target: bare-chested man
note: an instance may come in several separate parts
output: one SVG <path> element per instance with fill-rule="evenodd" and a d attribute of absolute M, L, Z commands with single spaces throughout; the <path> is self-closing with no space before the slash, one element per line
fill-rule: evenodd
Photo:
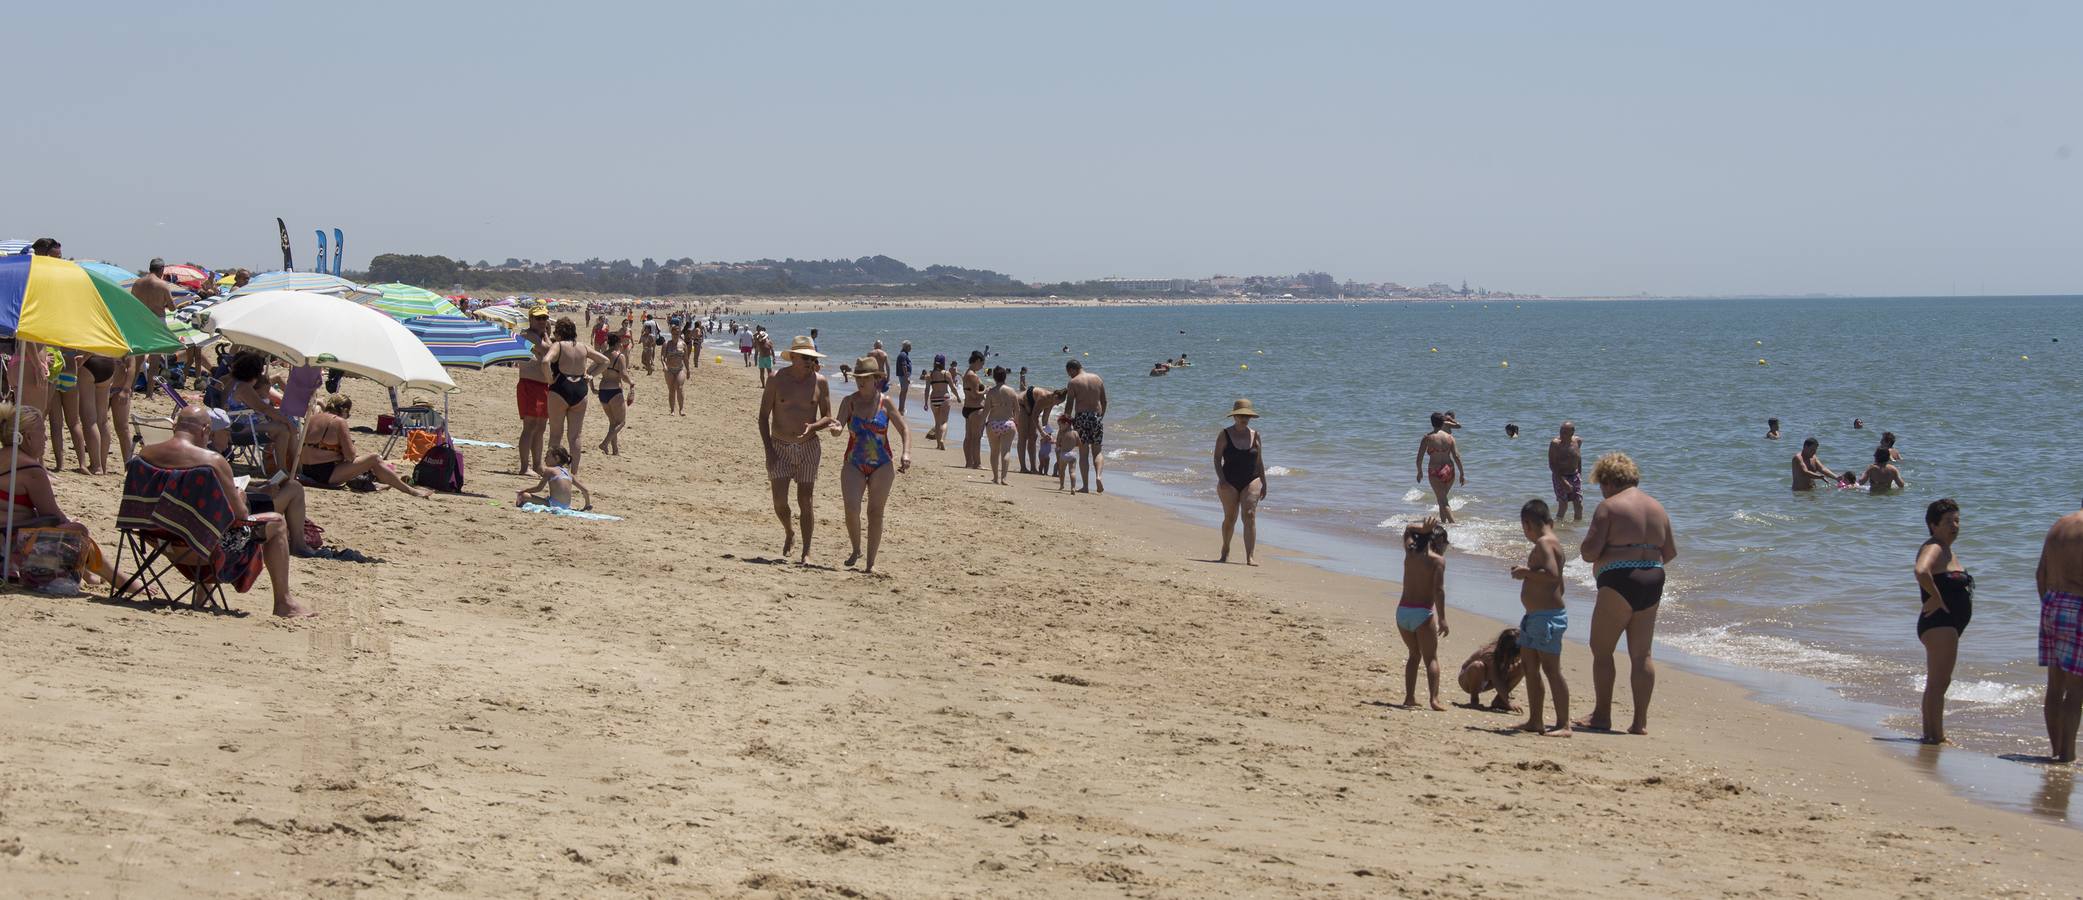
<path fill-rule="evenodd" d="M 192 404 L 177 411 L 171 436 L 165 441 L 141 447 L 137 455 L 150 465 L 165 469 L 181 469 L 207 466 L 213 470 L 235 517 L 253 521 L 258 532 L 251 539 L 263 541 L 264 565 L 273 589 L 274 614 L 283 617 L 315 616 L 315 611 L 291 598 L 289 570 L 291 547 L 286 520 L 278 513 L 249 514 L 244 492 L 237 487 L 231 467 L 224 457 L 208 448 L 210 425 L 207 411 L 200 404 Z"/>
<path fill-rule="evenodd" d="M 550 318 L 547 307 L 538 306 L 531 309 L 528 327 L 517 335 L 529 346 L 532 358 L 519 364 L 516 397 L 522 431 L 519 439 L 520 475 L 542 474 L 547 472 L 544 461 L 545 438 L 548 421 L 548 389 L 551 377 L 548 356 L 552 344 L 548 333 Z"/>
<path fill-rule="evenodd" d="M 1449 506 L 1449 494 L 1457 476 L 1462 487 L 1466 484 L 1465 472 L 1455 439 L 1448 429 L 1459 426 L 1451 420 L 1450 415 L 1434 412 L 1429 419 L 1433 430 L 1422 438 L 1416 455 L 1417 481 L 1423 483 L 1429 479 L 1435 493 L 1441 522 L 1455 523 Z"/>
<path fill-rule="evenodd" d="M 783 354 L 789 364 L 766 381 L 758 418 L 775 509 L 786 534 L 782 554 L 785 558 L 795 546 L 796 535 L 788 499 L 789 482 L 796 482 L 802 537 L 800 562 L 807 563 L 814 529 L 813 494 L 821 459 L 821 442 L 816 432 L 827 427 L 838 433 L 827 381 L 816 370 L 816 362 L 825 355 L 815 350 L 809 337 L 798 336 Z"/>
<path fill-rule="evenodd" d="M 1104 494 L 1103 473 L 1103 447 L 1104 431 L 1103 420 L 1109 406 L 1103 380 L 1096 374 L 1083 372 L 1082 363 L 1076 358 L 1066 361 L 1065 368 L 1070 380 L 1063 393 L 1064 414 L 1070 416 L 1072 425 L 1080 439 L 1077 446 L 1079 474 L 1082 484 L 1079 493 L 1095 492 Z"/>
<path fill-rule="evenodd" d="M 154 258 L 149 262 L 147 271 L 132 284 L 130 292 L 158 317 L 163 318 L 173 305 L 172 288 L 169 282 L 164 279 L 164 259 Z M 166 357 L 161 355 L 151 355 L 143 358 L 140 363 L 149 380 L 155 377 L 166 366 Z"/>
<path fill-rule="evenodd" d="M 878 390 L 886 392 L 889 388 L 889 374 L 891 367 L 888 355 L 884 349 L 882 341 L 878 339 L 873 342 L 873 346 L 868 355 L 877 361 L 878 365 L 876 370 L 880 376 Z"/>
<path fill-rule="evenodd" d="M 1020 469 L 1022 473 L 1049 474 L 1049 461 L 1042 458 L 1038 446 L 1040 436 L 1049 430 L 1050 412 L 1061 397 L 1058 391 L 1031 385 L 1021 391 L 1017 420 L 1017 434 Z"/>
<path fill-rule="evenodd" d="M 2036 585 L 2041 597 L 2038 664 L 2047 667 L 2048 685 L 2044 701 L 2044 717 L 2050 741 L 2050 759 L 2067 764 L 2076 760 L 2079 714 L 2083 714 L 2083 511 L 2065 515 L 2054 524 L 2046 536 L 2036 574 Z"/>
<path fill-rule="evenodd" d="M 1554 517 L 1559 520 L 1567 507 L 1572 510 L 1572 521 L 1582 522 L 1582 487 L 1581 438 L 1577 435 L 1573 422 L 1566 421 L 1560 425 L 1558 437 L 1551 440 L 1548 450 L 1548 461 L 1551 471 L 1551 481 L 1556 501 Z"/>
<path fill-rule="evenodd" d="M 1791 461 L 1792 479 L 1792 491 L 1803 492 L 1813 490 L 1817 482 L 1834 483 L 1840 476 L 1822 463 L 1817 456 L 1819 449 L 1819 439 L 1812 437 L 1804 439 L 1800 452 L 1793 456 Z"/>

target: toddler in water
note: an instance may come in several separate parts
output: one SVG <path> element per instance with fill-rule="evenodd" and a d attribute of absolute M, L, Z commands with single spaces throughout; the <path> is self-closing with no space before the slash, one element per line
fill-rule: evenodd
<path fill-rule="evenodd" d="M 1067 490 L 1066 478 L 1076 458 L 1077 449 L 1080 439 L 1067 414 L 1059 416 L 1057 423 L 1058 429 L 1055 440 L 1056 462 L 1056 473 L 1059 480 L 1059 491 Z"/>
<path fill-rule="evenodd" d="M 1564 552 L 1554 532 L 1552 514 L 1546 502 L 1536 498 L 1527 502 L 1521 510 L 1522 531 L 1534 545 L 1525 564 L 1511 568 L 1511 577 L 1522 582 L 1521 599 L 1525 612 L 1520 624 L 1518 638 L 1527 690 L 1529 719 L 1520 730 L 1551 736 L 1567 737 L 1572 734 L 1568 711 L 1568 689 L 1559 666 L 1562 640 L 1568 624 L 1563 599 L 1565 584 L 1563 577 Z M 1555 727 L 1545 729 L 1543 721 L 1544 680 L 1554 694 Z"/>
<path fill-rule="evenodd" d="M 571 495 L 574 487 L 584 496 L 585 504 L 581 509 L 589 512 L 592 508 L 590 491 L 573 476 L 568 469 L 571 459 L 568 451 L 563 448 L 552 448 L 547 451 L 549 467 L 536 486 L 517 493 L 514 505 L 519 506 L 532 501 L 540 502 L 547 506 L 560 509 L 571 509 Z"/>

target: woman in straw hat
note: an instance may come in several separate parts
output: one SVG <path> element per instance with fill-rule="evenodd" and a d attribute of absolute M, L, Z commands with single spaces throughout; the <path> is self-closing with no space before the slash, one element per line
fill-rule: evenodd
<path fill-rule="evenodd" d="M 1255 566 L 1255 511 L 1268 492 L 1260 436 L 1249 422 L 1258 416 L 1250 400 L 1241 398 L 1236 400 L 1230 413 L 1231 424 L 1219 432 L 1213 460 L 1217 478 L 1217 491 L 1223 506 L 1222 547 L 1219 562 L 1228 562 L 1234 529 L 1240 517 L 1243 523 L 1245 564 Z"/>
<path fill-rule="evenodd" d="M 848 430 L 848 443 L 840 475 L 847 527 L 853 551 L 844 564 L 850 566 L 863 558 L 861 517 L 864 494 L 867 502 L 867 533 L 864 572 L 872 574 L 883 529 L 884 511 L 896 474 L 907 471 L 910 463 L 908 427 L 894 400 L 881 389 L 885 373 L 880 361 L 871 356 L 855 360 L 856 391 L 842 399 L 835 416 Z M 893 456 L 887 434 L 894 429 L 899 440 L 897 453 Z"/>

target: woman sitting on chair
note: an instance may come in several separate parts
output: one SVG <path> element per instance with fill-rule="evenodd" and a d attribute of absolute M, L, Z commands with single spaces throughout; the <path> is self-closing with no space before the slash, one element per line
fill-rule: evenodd
<path fill-rule="evenodd" d="M 266 437 L 270 452 L 263 455 L 265 472 L 270 475 L 284 471 L 297 471 L 298 455 L 294 439 L 299 423 L 280 408 L 280 393 L 275 391 L 268 375 L 267 358 L 258 351 L 240 352 L 232 361 L 227 388 L 228 409 L 232 411 L 247 409 L 256 412 L 252 427 Z"/>
<path fill-rule="evenodd" d="M 372 475 L 379 483 L 423 499 L 432 496 L 433 490 L 407 485 L 390 464 L 374 453 L 357 453 L 345 418 L 351 413 L 352 399 L 342 394 L 331 394 L 319 403 L 319 410 L 308 418 L 302 454 L 301 477 L 323 486 L 339 485 L 364 474 Z"/>
<path fill-rule="evenodd" d="M 76 533 L 81 541 L 81 552 L 72 567 L 76 573 L 103 581 L 113 581 L 118 577 L 84 524 L 68 519 L 59 507 L 42 461 L 47 439 L 43 414 L 36 408 L 0 402 L 0 458 L 4 458 L 7 468 L 0 472 L 0 505 L 12 505 L 13 526 L 17 532 L 27 528 L 50 528 Z"/>

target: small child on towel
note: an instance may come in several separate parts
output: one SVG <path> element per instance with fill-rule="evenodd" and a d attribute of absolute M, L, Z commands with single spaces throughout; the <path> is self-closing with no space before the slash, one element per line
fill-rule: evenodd
<path fill-rule="evenodd" d="M 565 448 L 552 448 L 547 451 L 547 459 L 551 465 L 536 486 L 516 494 L 515 506 L 524 506 L 533 501 L 554 509 L 570 510 L 572 490 L 576 488 L 586 501 L 580 511 L 590 511 L 592 507 L 590 491 L 571 474 L 568 468 L 571 462 L 570 454 Z"/>

